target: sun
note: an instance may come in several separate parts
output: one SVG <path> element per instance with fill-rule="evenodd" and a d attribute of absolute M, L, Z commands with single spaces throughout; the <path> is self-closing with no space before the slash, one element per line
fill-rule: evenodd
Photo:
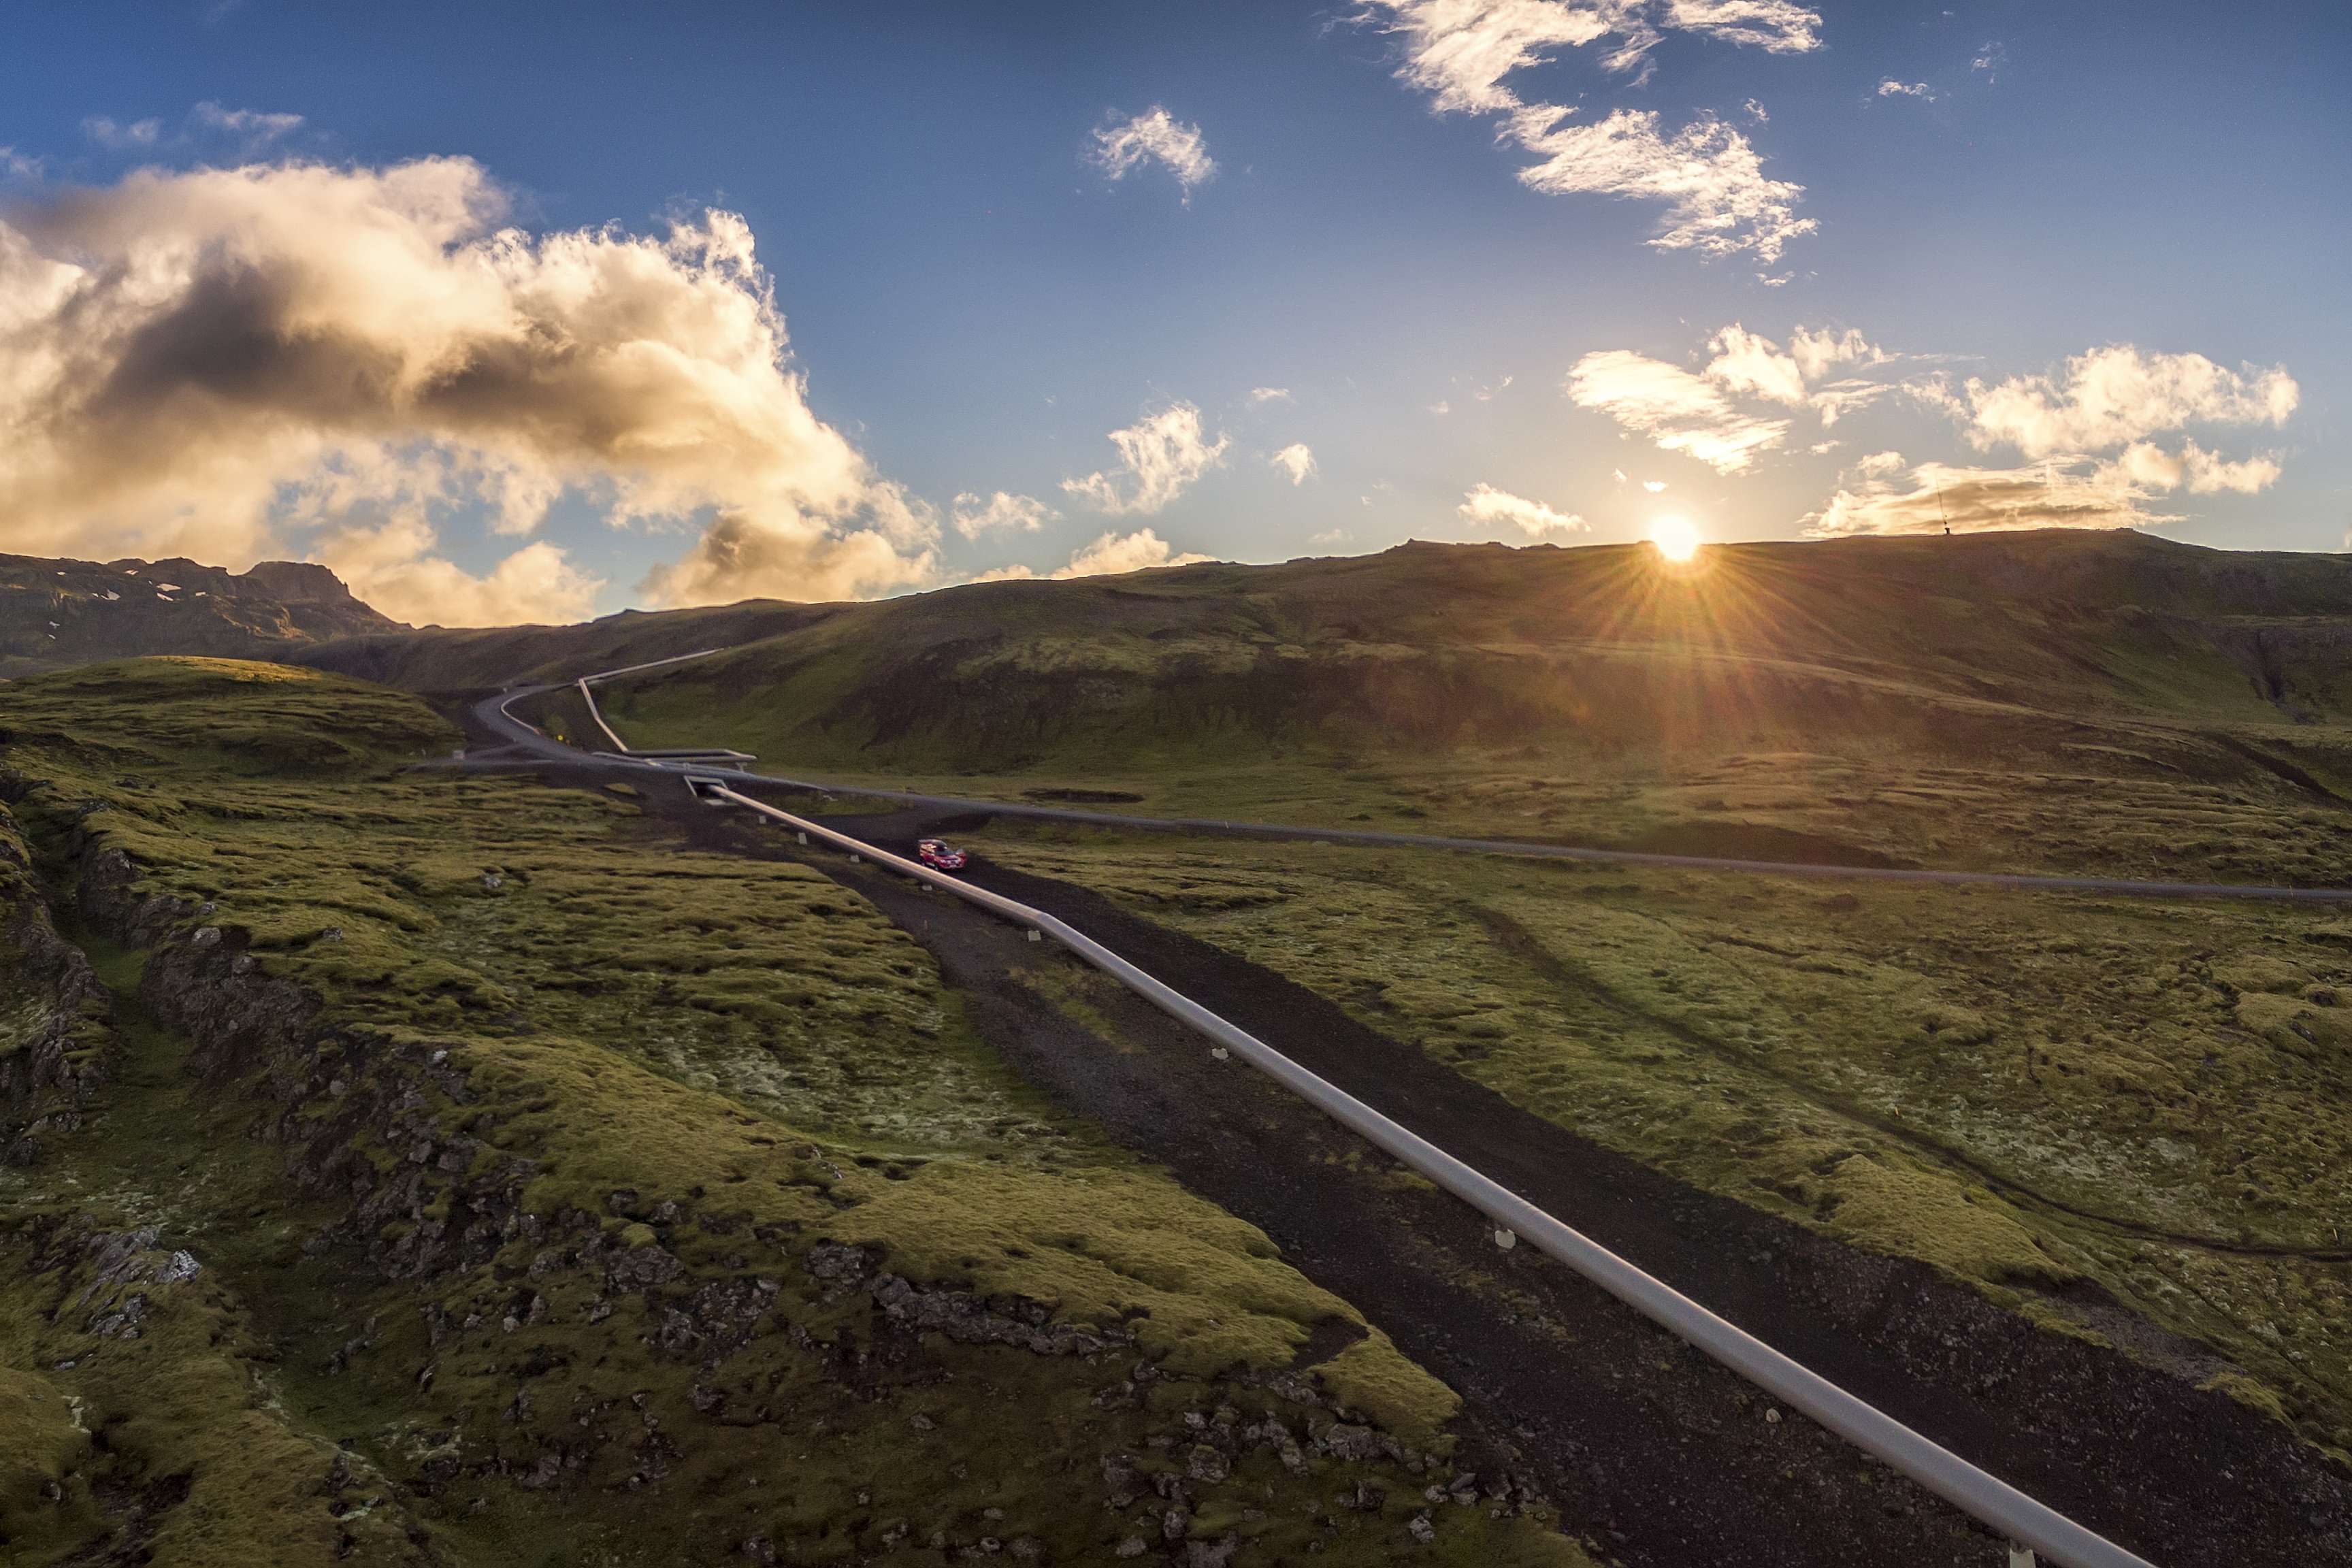
<path fill-rule="evenodd" d="M 1697 528 L 1682 516 L 1671 515 L 1658 518 L 1652 526 L 1650 541 L 1662 556 L 1669 562 L 1686 563 L 1694 557 L 1703 542 Z"/>

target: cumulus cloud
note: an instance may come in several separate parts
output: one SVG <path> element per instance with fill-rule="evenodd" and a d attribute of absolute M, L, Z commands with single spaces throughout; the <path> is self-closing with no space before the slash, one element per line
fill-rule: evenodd
<path fill-rule="evenodd" d="M 1287 476 L 1296 487 L 1318 472 L 1317 461 L 1309 447 L 1304 443 L 1293 443 L 1272 455 L 1269 460 L 1272 466 Z"/>
<path fill-rule="evenodd" d="M 1876 96 L 1883 98 L 1893 97 L 1906 97 L 1931 101 L 1937 95 L 1927 83 L 1906 84 L 1891 78 L 1881 81 L 1875 90 Z"/>
<path fill-rule="evenodd" d="M 1125 534 L 1107 532 L 1075 552 L 1067 564 L 1049 574 L 1055 580 L 1127 573 L 1147 569 L 1192 564 L 1210 561 L 1212 557 L 1193 552 L 1177 553 L 1150 528 Z"/>
<path fill-rule="evenodd" d="M 1213 178 L 1218 167 L 1207 152 L 1200 127 L 1175 121 L 1164 108 L 1156 106 L 1147 112 L 1096 131 L 1089 159 L 1114 182 L 1121 181 L 1132 171 L 1149 162 L 1160 163 L 1177 180 L 1187 202 L 1195 187 Z"/>
<path fill-rule="evenodd" d="M 1786 54 L 1819 47 L 1819 14 L 1786 0 L 1369 0 L 1358 16 L 1402 39 L 1399 78 L 1431 95 L 1434 112 L 1493 115 L 1503 136 L 1537 158 L 1518 173 L 1524 184 L 1549 194 L 1599 194 L 1663 202 L 1667 215 L 1652 245 L 1721 257 L 1745 252 L 1769 265 L 1790 241 L 1816 226 L 1794 215 L 1802 186 L 1765 177 L 1760 158 L 1744 134 L 1709 115 L 1667 133 L 1655 111 L 1616 110 L 1596 122 L 1579 121 L 1571 107 L 1522 100 L 1506 79 L 1548 60 L 1559 49 L 1606 43 L 1603 65 L 1621 71 L 1642 64 L 1665 30 L 1680 30 Z"/>
<path fill-rule="evenodd" d="M 1628 351 L 1601 351 L 1585 355 L 1570 371 L 1566 388 L 1578 405 L 1606 413 L 1628 432 L 1650 440 L 1663 449 L 1685 453 L 1727 474 L 1747 468 L 1758 453 L 1780 447 L 1793 426 L 1790 419 L 1750 406 L 1758 402 L 1813 412 L 1826 427 L 1845 414 L 1894 390 L 1888 384 L 1858 376 L 1827 379 L 1840 366 L 1875 367 L 1893 359 L 1854 330 L 1797 329 L 1786 347 L 1734 321 L 1709 340 L 1709 359 L 1697 373 Z"/>
<path fill-rule="evenodd" d="M 1210 468 L 1222 464 L 1230 440 L 1221 433 L 1213 443 L 1206 438 L 1199 407 L 1181 401 L 1125 428 L 1109 432 L 1107 437 L 1118 449 L 1122 463 L 1118 470 L 1063 479 L 1061 488 L 1109 513 L 1153 513 L 1172 501 Z"/>
<path fill-rule="evenodd" d="M 2118 471 L 2104 467 L 2088 471 L 2054 462 L 2008 470 L 1930 463 L 1913 468 L 1907 489 L 1885 478 L 1866 479 L 1856 488 L 1841 488 L 1822 512 L 1807 520 L 1806 533 L 1818 537 L 1850 535 L 1954 532 L 2047 528 L 2112 529 L 2156 525 L 2178 519 L 2147 510 L 2147 492 Z"/>
<path fill-rule="evenodd" d="M 2047 458 L 2038 465 L 2005 469 L 1926 463 L 1911 468 L 1907 489 L 1893 478 L 1905 467 L 1901 455 L 1888 450 L 1862 458 L 1822 511 L 1808 520 L 1807 532 L 1816 535 L 1936 532 L 2057 527 L 2105 529 L 2157 526 L 2180 520 L 2179 514 L 2151 510 L 2155 498 L 2183 489 L 2191 494 L 2257 493 L 2277 479 L 2282 470 L 2273 458 L 2229 461 L 2189 441 L 2179 453 L 2166 452 L 2151 442 L 2137 442 L 2108 460 L 2074 457 Z"/>
<path fill-rule="evenodd" d="M 2102 470 L 2125 477 L 2135 485 L 2163 491 L 2184 488 L 2191 494 L 2258 493 L 2278 479 L 2284 469 L 2275 458 L 2265 455 L 2232 462 L 2204 449 L 2192 439 L 2185 441 L 2179 453 L 2168 453 L 2150 441 L 2136 442 L 2126 448 Z"/>
<path fill-rule="evenodd" d="M 520 620 L 565 624 L 590 617 L 604 581 L 574 567 L 560 548 L 541 540 L 507 554 L 487 575 L 475 576 L 435 552 L 438 541 L 433 528 L 412 515 L 374 527 L 340 527 L 321 541 L 320 553 L 331 559 L 346 581 L 365 589 L 361 596 L 380 606 L 396 605 L 419 622 L 456 626 L 509 624 Z"/>
<path fill-rule="evenodd" d="M 2103 347 L 2069 359 L 2057 375 L 2025 375 L 1992 384 L 1971 378 L 1961 399 L 1969 420 L 1969 437 L 1979 447 L 2010 444 L 2030 457 L 2101 449 L 2196 424 L 2282 426 L 2300 404 L 2300 387 L 2283 367 L 2227 369 L 2200 353 L 2148 353 L 2128 343 Z"/>
<path fill-rule="evenodd" d="M 954 499 L 950 515 L 957 531 L 968 540 L 998 531 L 1035 531 L 1060 514 L 1052 507 L 1032 497 L 998 490 L 984 498 L 973 492 L 962 492 Z"/>
<path fill-rule="evenodd" d="M 657 237 L 601 228 L 533 236 L 506 225 L 506 195 L 469 159 L 436 157 L 375 170 L 292 163 L 132 174 L 112 187 L 57 192 L 0 221 L 0 529 L 12 549 L 90 555 L 186 553 L 237 565 L 266 553 L 308 554 L 347 570 L 356 590 L 403 619 L 548 618 L 581 613 L 584 582 L 551 543 L 526 548 L 477 580 L 432 553 L 437 524 L 487 510 L 509 534 L 529 534 L 558 496 L 577 493 L 615 522 L 704 527 L 697 545 L 643 585 L 656 603 L 707 603 L 760 593 L 808 599 L 880 591 L 929 577 L 938 521 L 877 477 L 848 441 L 813 414 L 787 355 L 784 325 L 742 219 L 716 210 L 677 222 Z"/>
<path fill-rule="evenodd" d="M 1489 526 L 1507 524 L 1517 527 L 1530 538 L 1537 539 L 1582 531 L 1588 526 L 1580 516 L 1562 513 L 1544 503 L 1505 491 L 1482 481 L 1467 493 L 1458 509 L 1460 515 L 1475 523 Z"/>

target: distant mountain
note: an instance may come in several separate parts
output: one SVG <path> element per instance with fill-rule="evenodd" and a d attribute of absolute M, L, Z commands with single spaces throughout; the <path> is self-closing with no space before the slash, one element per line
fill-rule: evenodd
<path fill-rule="evenodd" d="M 152 563 L 127 558 L 104 563 L 0 554 L 0 678 L 117 658 L 161 654 L 276 658 L 339 637 L 407 629 L 356 598 L 331 570 L 310 563 L 264 562 L 239 574 L 178 557 Z"/>

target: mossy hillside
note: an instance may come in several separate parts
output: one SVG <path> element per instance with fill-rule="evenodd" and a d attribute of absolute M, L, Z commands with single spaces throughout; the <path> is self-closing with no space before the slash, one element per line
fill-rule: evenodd
<path fill-rule="evenodd" d="M 1408 549 L 1362 560 L 1192 568 L 1096 583 L 986 584 L 838 612 L 724 657 L 644 673 L 600 689 L 605 710 L 634 744 L 734 743 L 787 772 L 955 794 L 1129 795 L 1145 811 L 1502 834 L 1795 858 L 1874 857 L 1930 864 L 2174 873 L 2222 865 L 2286 880 L 2352 876 L 2351 768 L 2336 567 L 2314 560 L 2235 557 L 2134 540 L 2033 538 L 1722 548 L 1700 572 L 1674 573 L 1643 550 Z"/>
<path fill-rule="evenodd" d="M 93 1219 L 183 1236 L 262 1313 L 276 1387 L 296 1429 L 351 1437 L 436 1544 L 465 1561 L 512 1561 L 554 1539 L 577 1562 L 673 1561 L 682 1543 L 714 1558 L 758 1532 L 787 1561 L 840 1553 L 919 1562 L 934 1531 L 952 1543 L 1029 1534 L 1072 1556 L 1157 1525 L 1141 1498 L 1116 1515 L 1070 1490 L 1110 1453 L 1183 1470 L 1181 1416 L 1223 1406 L 1278 1416 L 1302 1437 L 1330 1416 L 1250 1382 L 1285 1368 L 1313 1326 L 1353 1310 L 1292 1275 L 1258 1236 L 1038 1107 L 974 1041 L 921 953 L 859 901 L 800 868 L 684 856 L 639 839 L 627 802 L 503 784 L 383 775 L 383 753 L 292 784 L 143 746 L 135 712 L 92 710 L 58 751 L 12 750 L 31 816 L 89 866 L 130 855 L 143 895 L 173 898 L 226 939 L 208 952 L 219 983 L 289 982 L 320 1003 L 305 1047 L 233 1093 L 159 1074 L 150 1116 L 118 1106 L 80 1148 Z M 895 1274 L 1035 1301 L 1133 1347 L 1106 1358 L 888 1338 L 865 1293 L 824 1286 L 800 1258 L 825 1240 L 858 1242 Z M 1342 1470 L 1380 1478 L 1393 1463 L 1279 1465 L 1262 1443 L 1188 1482 L 1199 1520 L 1288 1551 L 1321 1539 L 1366 1562 L 1418 1551 L 1397 1512 L 1419 1484 L 1391 1478 L 1387 1516 L 1308 1516 Z M 1339 1394 L 1428 1441 L 1452 1397 L 1374 1335 L 1333 1373 Z M 479 1260 L 410 1281 L 383 1267 L 510 1191 L 513 1227 Z M 1438 1542 L 1456 1561 L 1550 1561 L 1570 1549 L 1523 1519 L 1447 1514 Z M 352 1229 L 351 1206 L 418 1180 L 415 1199 L 371 1235 Z M 37 681 L 0 692 L 20 735 L 44 715 Z M 906 1464 L 909 1430 L 933 1431 L 950 1478 Z M 1159 1373 L 1133 1395 L 1097 1397 L 1130 1358 Z M 220 701 L 268 705 L 284 688 L 225 679 Z M 618 1289 L 648 1270 L 663 1286 Z"/>
<path fill-rule="evenodd" d="M 978 842 L 992 858 L 1083 883 L 1300 982 L 1546 1116 L 1685 1179 L 1873 1248 L 1926 1260 L 2029 1308 L 2051 1287 L 2087 1279 L 2247 1369 L 2313 1436 L 2352 1448 L 2352 1270 L 2340 1261 L 2352 1200 L 2352 1142 L 2337 1111 L 2352 1101 L 2352 955 L 2339 919 L 2277 906 L 2164 903 L 1603 868 L 1324 847 L 1200 844 L 1042 828 L 995 831 Z"/>

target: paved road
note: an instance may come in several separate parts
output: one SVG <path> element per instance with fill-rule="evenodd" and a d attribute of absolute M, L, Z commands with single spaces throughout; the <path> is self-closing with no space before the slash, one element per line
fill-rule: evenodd
<path fill-rule="evenodd" d="M 1156 817 L 1015 802 L 903 792 L 698 764 L 693 772 L 742 784 L 846 795 L 928 808 L 1158 832 L 1381 846 L 1714 871 L 2177 899 L 2236 899 L 2326 904 L 2352 903 L 2352 889 L 1850 866 L 1619 850 L 1532 842 L 1293 826 L 1205 818 Z M 467 754 L 469 764 L 540 760 L 580 763 L 588 756 L 530 728 L 507 711 L 509 704 L 555 688 L 530 685 L 481 700 L 472 711 L 482 727 L 509 742 L 498 751 Z M 615 758 L 614 766 L 652 767 Z"/>

